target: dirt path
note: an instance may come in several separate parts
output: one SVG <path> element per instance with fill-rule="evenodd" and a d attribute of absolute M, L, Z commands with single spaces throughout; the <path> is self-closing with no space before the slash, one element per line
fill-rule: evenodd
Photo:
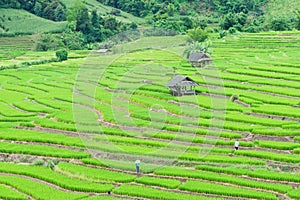
<path fill-rule="evenodd" d="M 255 140 L 266 140 L 271 141 L 286 142 L 294 142 L 293 136 L 277 136 L 265 135 L 257 134 L 253 134 L 252 140 L 254 141 Z"/>
<path fill-rule="evenodd" d="M 76 137 L 84 137 L 89 138 L 94 136 L 98 134 L 86 133 L 82 133 L 70 131 L 63 130 L 57 129 L 48 128 L 37 126 L 33 127 L 29 127 L 17 126 L 13 128 L 20 129 L 31 130 L 43 132 L 47 133 L 62 134 L 67 136 Z"/>
<path fill-rule="evenodd" d="M 27 110 L 23 110 L 17 107 L 12 104 L 6 104 L 12 108 L 17 110 L 18 111 L 28 114 L 36 114 L 36 113 L 25 111 Z"/>
<path fill-rule="evenodd" d="M 251 107 L 251 105 L 239 100 L 237 100 L 233 101 L 233 102 L 238 104 L 244 107 L 248 107 L 247 108 Z"/>
<path fill-rule="evenodd" d="M 60 144 L 56 144 L 44 142 L 32 142 L 26 141 L 10 140 L 5 140 L 1 139 L 0 142 L 4 142 L 9 143 L 18 144 L 35 145 L 47 146 L 52 147 L 63 149 L 75 151 L 80 151 L 81 148 L 80 147 L 70 146 Z"/>
<path fill-rule="evenodd" d="M 90 192 L 83 192 L 75 191 L 63 188 L 51 183 L 44 181 L 40 179 L 34 178 L 29 176 L 12 174 L 13 173 L 0 173 L 0 175 L 11 176 L 15 176 L 23 178 L 36 182 L 46 185 L 50 187 L 61 191 L 74 193 L 83 194 L 87 194 L 92 195 L 94 196 L 99 194 L 100 193 Z M 162 187 L 154 186 L 147 186 L 156 189 L 158 189 L 164 191 L 175 192 L 185 194 L 190 194 L 200 196 L 214 197 L 218 197 L 218 195 L 213 194 L 195 193 L 197 192 L 184 191 L 177 189 L 167 189 Z M 226 196 L 226 199 L 240 199 L 242 198 Z M 143 186 L 145 186 L 145 185 L 134 182 L 131 183 L 131 184 Z M 119 197 L 123 197 L 125 196 L 112 194 L 112 196 Z M 149 176 L 156 177 L 163 177 L 153 174 Z M 136 197 L 129 196 L 130 199 L 135 199 Z M 134 174 L 136 173 L 130 172 L 131 173 L 126 172 L 126 173 L 130 174 Z M 117 184 L 117 186 L 120 186 L 120 184 Z M 28 198 L 32 199 L 34 198 L 30 197 Z M 116 170 L 112 170 L 110 171 L 114 171 Z M 206 182 L 210 182 L 212 181 L 208 181 Z M 228 184 L 223 184 L 226 185 Z"/>
<path fill-rule="evenodd" d="M 290 121 L 295 121 L 300 123 L 300 119 L 298 118 L 287 117 L 287 116 L 274 115 L 259 113 L 247 112 L 249 113 L 245 113 L 252 116 L 265 118 L 274 119 Z"/>
<path fill-rule="evenodd" d="M 268 179 L 257 178 L 244 175 L 234 175 L 223 173 L 219 173 L 222 174 L 239 178 L 241 178 L 258 181 L 261 182 L 274 183 L 289 184 L 295 186 L 300 186 L 300 183 L 296 182 L 281 181 Z M 133 175 L 138 175 L 135 173 L 137 172 L 120 169 L 106 167 L 93 165 L 81 163 L 80 162 L 72 163 L 77 164 L 84 166 L 98 169 L 102 169 L 110 171 L 119 172 L 128 174 Z M 159 175 L 152 173 L 142 173 L 138 176 L 140 177 L 143 176 L 147 176 L 159 178 L 169 178 L 174 179 L 185 182 L 187 180 L 198 180 L 201 178 L 195 178 L 183 177 L 164 175 Z M 215 182 L 220 184 L 223 182 Z M 193 168 L 189 168 L 193 170 L 195 169 Z M 200 179 L 203 180 L 207 180 L 205 179 Z M 236 184 L 232 184 L 230 185 L 234 185 Z M 215 181 L 210 181 L 213 182 Z"/>
<path fill-rule="evenodd" d="M 186 145 L 190 146 L 201 147 L 202 147 L 208 144 L 204 143 L 193 143 L 190 141 L 171 140 L 158 138 L 149 137 L 143 136 L 143 134 L 140 136 L 135 137 L 137 138 L 152 141 L 164 142 L 167 144 L 171 144 L 169 143 L 181 145 L 187 146 Z M 35 127 L 33 128 L 25 128 L 27 129 L 53 133 L 61 133 L 68 136 L 79 137 L 84 137 L 89 139 L 98 134 L 76 133 L 77 132 L 64 131 L 53 129 L 39 127 Z M 250 142 L 258 139 L 259 140 L 263 140 L 282 141 L 282 137 L 278 136 L 269 136 L 253 134 L 251 135 L 249 133 L 248 137 L 250 135 L 250 137 L 242 139 L 243 140 Z M 16 142 L 16 143 L 25 144 L 37 144 L 56 147 L 59 148 L 63 148 L 71 150 L 76 150 L 76 151 L 80 150 L 80 147 L 73 147 L 62 145 L 56 144 L 52 144 L 37 142 L 22 142 Z M 286 151 L 267 148 L 257 147 L 241 147 L 244 149 L 255 150 L 259 150 L 278 153 L 283 153 L 290 154 L 293 152 L 288 150 Z M 198 136 L 197 134 L 188 134 L 181 132 L 175 132 L 177 133 L 162 130 L 159 132 L 164 132 L 173 134 L 176 136 L 177 134 L 182 135 L 186 135 L 191 137 Z M 131 130 L 132 127 L 135 131 L 137 131 L 134 127 L 122 126 L 121 128 L 125 130 Z M 221 145 L 217 145 L 217 147 L 222 148 L 229 148 L 232 146 L 228 145 L 223 146 Z M 109 127 L 120 128 L 119 126 L 111 123 L 110 123 Z M 210 138 L 210 135 L 199 135 L 205 138 Z M 96 112 L 101 116 L 99 111 L 92 109 L 92 110 Z M 284 138 L 288 141 L 292 141 L 292 139 L 290 138 Z M 228 140 L 230 139 L 224 138 L 220 138 L 224 140 Z M 21 129 L 24 127 L 18 127 L 17 128 Z M 216 137 L 216 139 L 221 139 L 218 137 Z M 151 129 L 152 131 L 156 129 Z"/>
<path fill-rule="evenodd" d="M 152 173 L 150 174 L 141 174 L 137 175 L 137 178 L 145 176 L 157 178 L 169 178 L 178 180 L 182 183 L 184 183 L 188 180 L 200 180 L 204 182 L 214 183 L 217 184 L 226 186 L 230 186 L 240 188 L 251 189 L 259 191 L 271 192 L 269 191 L 271 190 L 267 190 L 256 188 L 246 187 L 233 184 L 220 182 L 207 180 L 205 179 L 199 179 L 193 178 L 179 177 L 169 176 L 157 175 Z M 220 197 L 220 195 L 214 194 L 197 193 L 197 192 L 186 191 L 177 189 L 168 189 L 163 187 L 150 185 L 146 185 L 134 182 L 130 182 L 130 184 L 142 186 L 146 186 L 152 188 L 164 191 L 181 193 L 183 194 L 187 194 L 200 196 L 215 197 Z M 81 165 L 93 168 L 99 169 L 103 169 L 111 171 L 124 173 L 132 175 L 136 175 L 136 172 L 127 171 L 103 167 L 96 166 L 92 165 L 82 164 Z M 221 197 L 226 197 L 226 199 L 248 199 L 246 198 L 228 196 L 223 196 Z M 275 192 L 276 191 L 271 191 L 272 192 L 279 196 L 283 194 Z M 118 182 L 117 187 L 121 186 Z M 78 164 L 80 163 L 75 163 Z"/>
<path fill-rule="evenodd" d="M 213 198 L 223 198 L 231 200 L 236 200 L 234 199 L 241 200 L 245 200 L 250 198 L 245 198 L 239 197 L 229 196 L 213 194 L 196 192 L 188 191 L 177 189 L 170 189 L 157 186 L 146 185 L 146 187 L 151 187 L 149 188 L 157 189 L 163 191 L 170 192 L 174 192 L 182 194 L 190 195 L 201 196 Z M 143 186 L 145 187 L 145 185 L 139 183 L 133 182 L 135 183 L 131 183 L 132 185 Z M 202 181 L 205 182 L 209 182 L 207 181 Z"/>
<path fill-rule="evenodd" d="M 20 154 L 4 153 L 0 153 L 0 162 L 9 162 L 26 163 L 34 163 L 34 161 L 38 159 L 38 160 L 42 160 L 45 162 L 49 161 L 47 160 L 57 161 L 61 161 L 68 162 L 74 160 L 74 159 L 69 158 L 65 158 L 51 157 L 30 155 L 24 154 Z"/>

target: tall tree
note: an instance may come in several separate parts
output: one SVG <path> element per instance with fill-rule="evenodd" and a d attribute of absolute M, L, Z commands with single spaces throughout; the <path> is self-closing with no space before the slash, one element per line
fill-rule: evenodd
<path fill-rule="evenodd" d="M 68 9 L 67 14 L 67 21 L 70 22 L 76 21 L 80 12 L 85 8 L 87 7 L 83 4 L 83 2 L 79 0 L 73 0 L 72 2 L 72 6 Z"/>
<path fill-rule="evenodd" d="M 89 33 L 90 29 L 91 31 L 91 26 L 89 14 L 88 10 L 86 7 L 81 10 L 80 11 L 77 16 L 76 21 L 76 30 L 78 31 L 82 31 L 84 33 Z"/>
<path fill-rule="evenodd" d="M 91 23 L 93 27 L 99 27 L 100 25 L 100 19 L 98 14 L 96 10 L 93 10 L 91 14 Z"/>
<path fill-rule="evenodd" d="M 66 20 L 66 12 L 65 8 L 61 5 L 58 5 L 54 11 L 54 20 L 57 21 L 62 21 Z"/>
<path fill-rule="evenodd" d="M 15 8 L 19 9 L 21 6 L 20 2 L 17 0 L 0 0 L 0 8 Z"/>
<path fill-rule="evenodd" d="M 22 8 L 29 11 L 32 11 L 33 7 L 35 6 L 36 0 L 18 0 Z"/>
<path fill-rule="evenodd" d="M 189 30 L 187 34 L 191 41 L 201 42 L 205 41 L 208 37 L 208 33 L 204 30 L 203 30 L 199 27 L 194 29 Z"/>
<path fill-rule="evenodd" d="M 42 16 L 42 10 L 43 8 L 41 3 L 40 2 L 36 2 L 36 3 L 33 9 L 34 14 L 38 16 Z"/>
<path fill-rule="evenodd" d="M 300 30 L 300 10 L 296 10 L 295 13 L 295 28 L 299 30 Z"/>
<path fill-rule="evenodd" d="M 89 40 L 89 42 L 99 42 L 103 41 L 104 37 L 104 36 L 102 32 L 102 27 L 100 23 L 100 18 L 96 10 L 93 10 L 91 16 L 91 30 L 88 38 Z"/>
<path fill-rule="evenodd" d="M 235 14 L 233 13 L 229 13 L 225 15 L 221 20 L 221 21 L 220 25 L 222 29 L 227 30 L 237 24 L 238 24 L 238 21 Z"/>

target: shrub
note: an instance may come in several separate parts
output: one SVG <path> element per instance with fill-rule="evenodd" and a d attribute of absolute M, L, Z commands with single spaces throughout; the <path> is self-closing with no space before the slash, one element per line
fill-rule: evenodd
<path fill-rule="evenodd" d="M 219 38 L 222 38 L 226 36 L 227 34 L 227 33 L 225 30 L 221 30 L 219 33 Z"/>
<path fill-rule="evenodd" d="M 187 36 L 188 35 L 190 41 L 203 42 L 207 39 L 208 39 L 208 34 L 206 30 L 203 30 L 199 27 L 194 29 L 188 30 Z"/>
<path fill-rule="evenodd" d="M 55 167 L 55 163 L 51 160 L 48 160 L 46 164 L 46 166 L 52 169 Z"/>
<path fill-rule="evenodd" d="M 33 165 L 38 166 L 43 166 L 44 164 L 44 160 L 40 159 L 35 159 L 33 163 Z"/>
<path fill-rule="evenodd" d="M 56 56 L 59 61 L 63 61 L 68 59 L 68 54 L 67 50 L 63 49 L 59 49 L 61 50 L 56 51 Z"/>
<path fill-rule="evenodd" d="M 58 48 L 63 46 L 62 42 L 57 38 L 54 35 L 50 34 L 42 34 L 38 39 L 36 47 L 37 52 L 38 51 L 43 51 L 54 50 L 58 49 Z"/>
<path fill-rule="evenodd" d="M 236 33 L 237 29 L 236 31 L 236 28 L 232 27 L 231 26 L 228 30 L 230 34 L 232 34 Z"/>
<path fill-rule="evenodd" d="M 289 19 L 285 17 L 279 16 L 275 18 L 274 18 L 269 22 L 268 26 L 271 30 L 278 31 L 291 30 L 290 19 Z"/>

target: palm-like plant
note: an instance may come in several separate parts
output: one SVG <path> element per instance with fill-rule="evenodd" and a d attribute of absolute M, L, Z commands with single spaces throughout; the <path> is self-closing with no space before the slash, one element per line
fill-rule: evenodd
<path fill-rule="evenodd" d="M 209 41 L 200 42 L 194 41 L 190 43 L 187 43 L 186 49 L 185 49 L 184 53 L 183 53 L 186 58 L 189 58 L 191 54 L 199 52 L 199 53 L 202 52 L 209 54 L 213 53 L 212 52 L 212 49 L 210 48 L 211 46 L 211 41 L 207 40 Z"/>

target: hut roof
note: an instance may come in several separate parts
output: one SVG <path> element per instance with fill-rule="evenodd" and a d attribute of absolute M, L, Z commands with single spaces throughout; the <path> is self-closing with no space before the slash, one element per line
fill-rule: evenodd
<path fill-rule="evenodd" d="M 99 53 L 105 53 L 109 52 L 109 49 L 100 49 L 95 52 Z"/>
<path fill-rule="evenodd" d="M 199 53 L 200 52 L 195 52 L 197 53 L 194 53 L 190 55 L 188 60 L 190 61 L 188 62 L 198 62 L 206 60 L 210 60 L 212 59 L 203 52 Z"/>
<path fill-rule="evenodd" d="M 174 77 L 167 85 L 168 87 L 181 86 L 199 86 L 199 84 L 195 82 L 195 81 L 188 77 L 186 76 L 178 75 Z"/>

